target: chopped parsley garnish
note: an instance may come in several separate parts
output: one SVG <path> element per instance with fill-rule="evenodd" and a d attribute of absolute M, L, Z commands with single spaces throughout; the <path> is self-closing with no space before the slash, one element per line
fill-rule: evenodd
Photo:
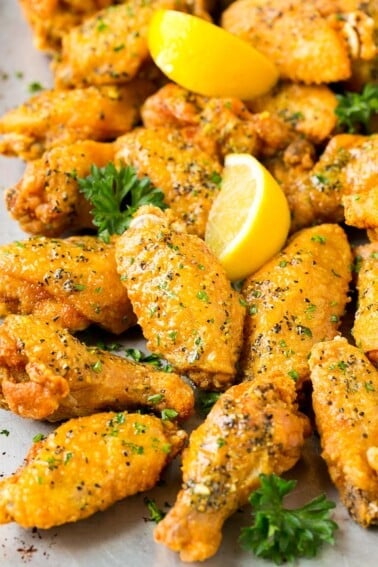
<path fill-rule="evenodd" d="M 167 206 L 164 202 L 164 193 L 153 185 L 148 177 L 138 178 L 134 167 L 130 166 L 116 168 L 114 164 L 110 162 L 104 167 L 91 166 L 90 175 L 84 178 L 77 179 L 80 190 L 92 206 L 93 223 L 98 229 L 98 234 L 101 239 L 108 243 L 111 234 L 122 234 L 129 226 L 133 216 L 137 209 L 143 205 L 152 205 L 164 210 Z"/>
<path fill-rule="evenodd" d="M 209 392 L 198 390 L 197 402 L 198 410 L 201 417 L 205 417 L 209 412 L 220 396 L 220 392 Z"/>
<path fill-rule="evenodd" d="M 145 505 L 146 505 L 149 512 L 150 516 L 148 520 L 153 522 L 158 523 L 165 517 L 165 512 L 164 512 L 159 508 L 154 500 L 147 497 L 145 497 L 144 500 Z"/>
<path fill-rule="evenodd" d="M 37 93 L 43 90 L 44 90 L 44 88 L 41 84 L 41 83 L 34 81 L 36 82 L 31 82 L 28 86 L 28 92 L 32 94 Z"/>

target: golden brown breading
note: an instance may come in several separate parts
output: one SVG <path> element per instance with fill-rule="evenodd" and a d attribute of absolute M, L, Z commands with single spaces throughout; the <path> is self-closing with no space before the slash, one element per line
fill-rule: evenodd
<path fill-rule="evenodd" d="M 112 161 L 114 156 L 114 149 L 112 144 L 86 140 L 67 145 L 58 146 L 44 153 L 41 158 L 28 163 L 21 179 L 17 184 L 7 190 L 5 194 L 6 206 L 12 217 L 17 220 L 24 231 L 35 235 L 58 236 L 69 230 L 93 228 L 90 204 L 79 191 L 76 178 L 88 176 L 92 164 L 101 167 Z"/>
<path fill-rule="evenodd" d="M 218 161 L 185 139 L 178 131 L 162 128 L 153 129 L 139 128 L 117 139 L 116 144 L 115 161 L 121 165 L 131 165 L 135 167 L 139 176 L 148 176 L 154 185 L 163 191 L 165 203 L 172 209 L 177 218 L 185 222 L 188 232 L 204 237 L 205 229 L 208 216 L 213 201 L 219 190 L 219 181 L 222 168 Z"/>
<path fill-rule="evenodd" d="M 148 407 L 158 411 L 167 408 L 176 410 L 180 419 L 191 415 L 194 405 L 193 389 L 175 373 L 159 371 L 148 365 L 139 364 L 97 348 L 87 347 L 54 322 L 32 316 L 9 315 L 0 327 L 0 406 L 24 417 L 54 421 L 81 416 L 104 410 L 121 410 Z"/>
<path fill-rule="evenodd" d="M 344 215 L 346 224 L 362 229 L 366 229 L 371 240 L 378 240 L 378 186 L 373 186 L 368 190 L 357 194 L 345 195 L 342 198 L 342 204 L 344 208 Z"/>
<path fill-rule="evenodd" d="M 346 195 L 355 195 L 368 192 L 376 187 L 378 180 L 378 134 L 368 136 L 345 134 L 340 134 L 332 138 L 316 165 L 306 176 L 283 186 L 292 214 L 292 230 L 322 222 L 341 222 L 344 218 L 344 212 L 342 200 Z"/>
<path fill-rule="evenodd" d="M 107 244 L 95 237 L 83 236 L 64 239 L 50 239 L 46 237 L 33 237 L 28 240 L 18 241 L 0 246 L 0 317 L 13 313 L 38 315 L 58 321 L 60 325 L 74 331 L 81 330 L 92 324 L 96 324 L 113 333 L 121 333 L 136 323 L 136 319 L 125 288 L 120 281 L 116 269 L 114 250 L 114 243 Z"/>
<path fill-rule="evenodd" d="M 376 242 L 356 247 L 355 252 L 358 268 L 357 280 L 358 300 L 358 306 L 355 316 L 352 333 L 357 345 L 374 363 L 378 363 L 378 242 Z"/>
<path fill-rule="evenodd" d="M 66 33 L 74 26 L 80 24 L 82 20 L 95 12 L 112 4 L 117 3 L 113 0 L 19 0 L 25 17 L 32 28 L 35 47 L 43 51 L 54 52 L 60 50 L 62 36 Z"/>
<path fill-rule="evenodd" d="M 241 346 L 244 311 L 238 293 L 233 290 L 224 270 L 202 240 L 196 236 L 177 232 L 169 224 L 169 220 L 159 208 L 145 207 L 139 210 L 131 226 L 118 240 L 116 246 L 116 259 L 119 273 L 126 286 L 131 301 L 149 348 L 152 352 L 160 354 L 169 361 L 178 372 L 186 374 L 198 385 L 206 389 L 224 389 L 233 382 L 236 371 L 236 364 Z"/>
<path fill-rule="evenodd" d="M 45 439 L 34 444 L 27 455 L 25 464 L 13 475 L 0 481 L 0 525 L 14 521 L 26 528 L 36 527 L 44 529 L 86 518 L 98 511 L 106 509 L 115 502 L 133 494 L 150 489 L 156 484 L 164 467 L 181 449 L 186 438 L 185 432 L 176 428 L 173 424 L 164 422 L 155 417 L 146 415 L 108 412 L 71 420 L 60 426 Z"/>
<path fill-rule="evenodd" d="M 199 146 L 205 151 L 221 160 L 229 153 L 250 153 L 258 157 L 271 154 L 287 147 L 294 139 L 298 137 L 291 125 L 286 123 L 278 116 L 265 111 L 257 114 L 252 114 L 243 102 L 235 98 L 223 98 L 207 97 L 195 94 L 173 83 L 168 83 L 147 99 L 143 105 L 141 112 L 144 124 L 147 128 L 166 127 L 179 129 L 185 138 Z"/>
<path fill-rule="evenodd" d="M 31 160 L 42 156 L 43 152 L 52 147 L 81 140 L 110 141 L 128 131 L 139 121 L 139 108 L 144 100 L 154 89 L 153 83 L 146 80 L 135 80 L 126 85 L 120 86 L 90 87 L 65 91 L 49 90 L 39 93 L 23 104 L 5 113 L 0 119 L 0 153 L 11 156 L 18 156 L 26 160 Z"/>
<path fill-rule="evenodd" d="M 260 375 L 269 376 L 273 382 L 279 376 L 291 377 L 296 383 L 299 389 L 309 377 L 308 356 L 312 346 L 318 341 L 333 338 L 337 333 L 347 300 L 348 285 L 351 278 L 351 253 L 347 238 L 342 228 L 337 225 L 327 224 L 302 230 L 295 234 L 282 252 L 277 255 L 257 272 L 248 277 L 244 282 L 242 293 L 247 303 L 247 313 L 244 332 L 244 343 L 240 361 L 241 372 L 245 380 L 255 380 Z"/>
<path fill-rule="evenodd" d="M 271 59 L 278 67 L 281 77 L 296 82 L 303 82 L 307 84 L 318 84 L 344 80 L 351 76 L 351 67 L 347 43 L 342 34 L 335 30 L 331 24 L 315 9 L 312 2 L 305 2 L 301 0 L 269 0 L 236 0 L 222 14 L 221 24 L 225 29 L 247 41 Z"/>
<path fill-rule="evenodd" d="M 280 474 L 293 466 L 299 458 L 305 435 L 309 432 L 308 419 L 297 411 L 294 383 L 290 379 L 280 376 L 273 383 L 265 376 L 259 376 L 256 381 L 243 383 L 232 387 L 219 398 L 206 419 L 190 436 L 189 446 L 183 453 L 183 486 L 173 507 L 155 530 L 155 540 L 179 552 L 183 561 L 202 561 L 215 554 L 221 542 L 223 522 L 241 506 L 246 503 L 250 492 L 258 487 L 260 474 Z"/>
<path fill-rule="evenodd" d="M 322 455 L 327 464 L 330 475 L 340 494 L 340 498 L 355 521 L 365 527 L 378 522 L 378 372 L 359 349 L 347 343 L 346 339 L 338 337 L 331 341 L 317 344 L 313 347 L 309 361 L 313 388 L 313 404 L 322 447 Z"/>
<path fill-rule="evenodd" d="M 246 102 L 248 107 L 254 113 L 266 111 L 279 117 L 308 139 L 317 144 L 327 139 L 335 127 L 337 119 L 334 111 L 337 105 L 337 100 L 335 94 L 325 85 L 307 85 L 284 82 L 280 82 L 272 91 L 265 95 L 254 100 Z"/>
<path fill-rule="evenodd" d="M 73 28 L 63 38 L 61 55 L 52 66 L 55 77 L 55 84 L 56 88 L 79 87 L 91 85 L 102 85 L 121 84 L 129 81 L 136 76 L 143 63 L 150 57 L 147 42 L 148 26 L 154 12 L 159 8 L 187 11 L 189 2 L 185 0 L 128 0 L 121 5 L 102 10 L 87 19 L 79 26 Z"/>

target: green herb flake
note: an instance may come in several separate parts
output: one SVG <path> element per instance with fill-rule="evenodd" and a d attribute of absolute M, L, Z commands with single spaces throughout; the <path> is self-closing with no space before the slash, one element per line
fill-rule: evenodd
<path fill-rule="evenodd" d="M 9 430 L 5 429 L 1 429 L 3 430 L 0 430 L 0 435 L 4 435 L 4 436 L 8 437 L 10 434 Z"/>
<path fill-rule="evenodd" d="M 44 88 L 41 84 L 41 83 L 34 81 L 35 82 L 31 82 L 28 86 L 28 92 L 32 94 L 34 94 L 44 90 Z"/>
<path fill-rule="evenodd" d="M 202 290 L 201 290 L 197 293 L 196 297 L 202 301 L 206 303 L 209 303 L 209 297 L 206 291 Z"/>
<path fill-rule="evenodd" d="M 157 505 L 155 501 L 155 500 L 145 497 L 144 500 L 145 505 L 146 505 L 149 512 L 149 516 L 148 520 L 153 522 L 158 523 L 164 518 L 165 514 Z"/>
<path fill-rule="evenodd" d="M 175 410 L 170 408 L 166 408 L 161 411 L 161 416 L 162 420 L 172 420 L 174 419 L 178 416 L 178 412 Z"/>
<path fill-rule="evenodd" d="M 102 371 L 102 364 L 100 360 L 97 360 L 91 367 L 94 372 L 99 373 Z"/>
<path fill-rule="evenodd" d="M 45 439 L 45 435 L 43 433 L 39 433 L 35 435 L 34 436 L 32 439 L 33 443 L 36 443 L 41 441 Z"/>
<path fill-rule="evenodd" d="M 295 381 L 297 381 L 299 378 L 299 373 L 295 370 L 290 370 L 288 373 L 289 377 L 293 379 Z"/>

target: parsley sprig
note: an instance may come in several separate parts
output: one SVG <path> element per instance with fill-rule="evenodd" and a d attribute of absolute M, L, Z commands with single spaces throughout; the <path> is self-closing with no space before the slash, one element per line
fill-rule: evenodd
<path fill-rule="evenodd" d="M 356 132 L 369 133 L 369 123 L 373 115 L 378 113 L 378 85 L 367 83 L 361 93 L 351 92 L 346 92 L 342 95 L 336 95 L 338 102 L 335 112 L 338 118 L 338 122 L 340 126 L 344 126 L 348 132 L 352 133 Z"/>
<path fill-rule="evenodd" d="M 242 528 L 240 542 L 244 549 L 252 551 L 259 557 L 272 560 L 278 565 L 288 561 L 292 561 L 298 557 L 314 557 L 323 542 L 334 543 L 333 533 L 339 527 L 330 517 L 330 510 L 336 506 L 322 494 L 300 508 L 294 509 L 287 509 L 283 507 L 283 499 L 296 485 L 296 480 L 287 481 L 275 475 L 260 475 L 261 487 L 250 495 L 249 501 L 253 508 L 254 522 L 252 526 Z"/>
<path fill-rule="evenodd" d="M 138 178 L 135 168 L 131 166 L 122 166 L 118 168 L 111 162 L 104 167 L 91 166 L 90 173 L 87 177 L 77 179 L 80 190 L 92 205 L 93 224 L 98 228 L 99 237 L 108 243 L 111 234 L 122 234 L 129 226 L 133 215 L 137 209 L 143 205 L 153 205 L 162 209 L 167 207 L 164 201 L 164 193 L 153 185 L 148 177 Z"/>

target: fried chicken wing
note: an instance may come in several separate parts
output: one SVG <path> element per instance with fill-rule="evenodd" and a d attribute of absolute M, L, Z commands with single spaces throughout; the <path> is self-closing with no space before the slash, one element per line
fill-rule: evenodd
<path fill-rule="evenodd" d="M 153 416 L 134 414 L 109 412 L 71 420 L 61 425 L 45 439 L 34 444 L 27 455 L 25 464 L 13 475 L 0 481 L 0 525 L 14 521 L 26 528 L 36 527 L 44 529 L 86 518 L 126 497 L 152 488 L 157 482 L 164 467 L 181 449 L 186 438 L 185 432 L 176 428 L 172 423 L 166 423 Z"/>
<path fill-rule="evenodd" d="M 112 140 L 130 130 L 139 121 L 139 108 L 145 98 L 153 92 L 154 86 L 149 80 L 135 80 L 126 85 L 118 86 L 91 87 L 66 91 L 50 90 L 39 93 L 20 106 L 5 113 L 0 119 L 0 153 L 11 156 L 18 156 L 28 161 L 41 157 L 44 151 L 58 145 L 72 143 L 78 140 L 88 140 L 105 141 Z"/>
<path fill-rule="evenodd" d="M 186 374 L 198 385 L 206 389 L 224 389 L 233 382 L 236 371 L 236 364 L 241 345 L 244 310 L 237 293 L 233 290 L 224 270 L 200 238 L 194 235 L 176 232 L 163 212 L 153 207 L 141 208 L 132 225 L 120 238 L 116 245 L 116 259 L 119 272 L 124 283 L 150 350 L 161 355 L 169 361 L 178 372 Z"/>
<path fill-rule="evenodd" d="M 207 97 L 195 94 L 170 82 L 148 98 L 143 105 L 141 110 L 143 122 L 147 128 L 168 127 L 180 130 L 185 138 L 200 146 L 203 150 L 221 160 L 229 153 L 249 153 L 258 157 L 271 154 L 285 148 L 298 136 L 292 126 L 276 114 L 264 111 L 253 115 L 243 102 L 235 98 L 223 98 Z"/>
<path fill-rule="evenodd" d="M 117 2 L 113 0 L 19 0 L 25 16 L 32 29 L 33 33 L 34 44 L 37 49 L 49 52 L 55 52 L 60 50 L 62 37 L 73 27 L 81 23 L 83 19 L 91 15 L 97 11 Z"/>
<path fill-rule="evenodd" d="M 322 455 L 327 464 L 330 475 L 340 494 L 341 499 L 353 519 L 364 527 L 378 523 L 378 372 L 361 351 L 347 342 L 344 338 L 337 337 L 333 341 L 321 342 L 313 347 L 309 361 L 313 388 L 313 405 L 322 448 Z"/>
<path fill-rule="evenodd" d="M 225 29 L 247 41 L 267 56 L 276 64 L 283 79 L 310 84 L 328 83 L 348 79 L 351 74 L 351 64 L 347 42 L 342 33 L 335 29 L 333 25 L 314 8 L 313 3 L 302 0 L 269 0 L 236 0 L 222 14 L 221 24 Z"/>
<path fill-rule="evenodd" d="M 125 83 L 135 77 L 142 65 L 149 57 L 147 38 L 149 23 L 154 12 L 160 8 L 188 11 L 189 5 L 188 0 L 152 0 L 148 2 L 144 0 L 128 0 L 120 5 L 105 9 L 96 13 L 91 17 L 86 19 L 81 25 L 73 28 L 63 37 L 61 57 L 53 64 L 52 68 L 55 78 L 56 88 L 79 87 L 90 85 L 105 85 Z"/>
<path fill-rule="evenodd" d="M 162 128 L 153 129 L 139 128 L 117 139 L 116 144 L 115 161 L 123 165 L 131 165 L 135 167 L 139 176 L 148 176 L 154 185 L 163 191 L 165 203 L 170 207 L 178 218 L 185 222 L 188 232 L 196 234 L 203 238 L 209 212 L 214 199 L 219 190 L 219 178 L 222 168 L 219 161 L 209 155 L 185 139 L 178 131 Z"/>
<path fill-rule="evenodd" d="M 332 339 L 337 333 L 347 300 L 348 285 L 351 279 L 351 251 L 344 231 L 338 225 L 326 224 L 321 226 L 305 229 L 294 235 L 282 252 L 277 255 L 257 272 L 248 277 L 244 283 L 242 293 L 247 303 L 247 313 L 244 332 L 244 343 L 240 362 L 241 372 L 245 380 L 254 380 L 261 375 L 269 376 L 272 381 L 278 376 L 291 377 L 300 389 L 304 381 L 309 380 L 308 356 L 313 345 L 320 340 Z"/>
<path fill-rule="evenodd" d="M 335 112 L 337 101 L 335 94 L 325 85 L 307 85 L 285 82 L 281 82 L 269 93 L 256 99 L 247 102 L 247 106 L 253 113 L 268 112 L 278 116 L 309 140 L 317 144 L 327 139 L 335 128 L 337 119 Z"/>
<path fill-rule="evenodd" d="M 246 503 L 250 492 L 258 487 L 260 474 L 280 474 L 293 466 L 299 458 L 305 435 L 309 432 L 308 420 L 297 411 L 294 382 L 285 377 L 279 377 L 273 382 L 261 375 L 253 382 L 246 382 L 232 387 L 222 394 L 203 423 L 190 435 L 189 444 L 183 455 L 183 484 L 173 507 L 155 529 L 155 540 L 179 552 L 182 561 L 202 561 L 216 553 L 221 541 L 223 523 L 242 505 Z"/>
<path fill-rule="evenodd" d="M 24 417 L 54 421 L 81 416 L 108 409 L 119 410 L 147 407 L 159 411 L 168 407 L 175 410 L 180 418 L 189 417 L 195 404 L 192 388 L 175 373 L 159 371 L 150 366 L 137 363 L 97 348 L 88 347 L 72 336 L 57 323 L 32 316 L 8 315 L 0 329 L 0 389 L 1 395 L 0 405 Z"/>
<path fill-rule="evenodd" d="M 83 329 L 93 323 L 113 333 L 120 333 L 135 324 L 136 320 L 125 288 L 120 281 L 117 273 L 114 252 L 114 243 L 107 244 L 95 237 L 85 236 L 63 239 L 51 239 L 44 237 L 33 237 L 28 240 L 15 242 L 0 246 L 0 317 L 12 313 L 40 315 L 58 321 L 60 325 L 74 331 Z"/>
<path fill-rule="evenodd" d="M 24 231 L 36 235 L 59 236 L 68 230 L 75 230 L 93 227 L 90 204 L 80 192 L 78 188 L 77 177 L 84 177 L 89 175 L 92 163 L 101 168 L 114 159 L 114 149 L 112 144 L 86 140 L 67 145 L 58 146 L 44 153 L 42 157 L 27 164 L 22 178 L 17 184 L 7 190 L 5 194 L 6 206 L 12 217 L 17 220 Z"/>
<path fill-rule="evenodd" d="M 355 250 L 355 254 L 358 260 L 357 288 L 358 292 L 358 307 L 355 316 L 352 333 L 357 345 L 374 363 L 378 363 L 378 242 L 358 246 Z"/>
<path fill-rule="evenodd" d="M 365 198 L 370 191 L 374 191 L 378 181 L 378 135 L 365 136 L 346 134 L 341 134 L 333 137 L 313 169 L 306 175 L 283 186 L 292 214 L 292 230 L 322 222 L 341 222 L 344 218 L 343 199 L 348 195 L 354 195 L 365 194 Z"/>

